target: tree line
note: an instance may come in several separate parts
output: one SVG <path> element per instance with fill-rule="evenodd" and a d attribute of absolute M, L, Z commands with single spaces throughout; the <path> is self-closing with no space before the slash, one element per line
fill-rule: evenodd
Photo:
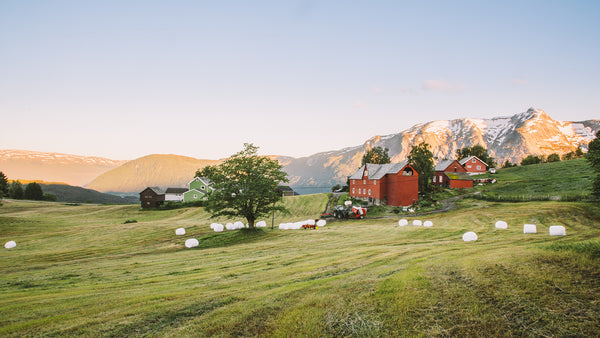
<path fill-rule="evenodd" d="M 36 200 L 55 201 L 57 200 L 56 196 L 52 194 L 44 193 L 41 185 L 35 182 L 31 182 L 24 187 L 20 181 L 16 180 L 8 181 L 8 179 L 4 173 L 0 171 L 0 198 L 22 199 L 31 200 Z"/>

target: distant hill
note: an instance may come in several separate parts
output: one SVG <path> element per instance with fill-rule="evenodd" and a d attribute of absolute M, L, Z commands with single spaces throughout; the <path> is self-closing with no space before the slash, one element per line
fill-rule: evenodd
<path fill-rule="evenodd" d="M 50 153 L 20 150 L 0 150 L 0 170 L 11 180 L 40 180 L 48 182 L 62 182 L 72 185 L 82 186 L 90 182 L 101 174 L 117 167 L 125 163 L 127 161 L 113 160 L 99 157 L 95 157 L 72 155 L 57 153 Z"/>
<path fill-rule="evenodd" d="M 132 204 L 139 203 L 139 196 L 131 195 L 133 196 L 122 197 L 104 193 L 89 189 L 62 184 L 47 184 L 41 183 L 43 192 L 55 195 L 57 197 L 57 201 L 62 202 L 98 203 L 103 204 Z"/>
<path fill-rule="evenodd" d="M 156 186 L 164 188 L 171 187 L 186 187 L 188 182 L 193 180 L 196 170 L 207 165 L 213 165 L 221 162 L 217 160 L 205 160 L 176 155 L 149 155 L 128 162 L 119 167 L 106 172 L 99 176 L 86 186 L 86 188 L 104 192 L 132 193 L 137 194 L 145 188 L 149 186 Z"/>

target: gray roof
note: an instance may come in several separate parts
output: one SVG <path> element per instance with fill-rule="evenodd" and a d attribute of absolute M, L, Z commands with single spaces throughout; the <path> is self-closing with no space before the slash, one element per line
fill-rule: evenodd
<path fill-rule="evenodd" d="M 362 179 L 363 173 L 366 165 L 368 172 L 368 178 L 376 180 L 383 178 L 387 174 L 397 174 L 401 170 L 407 165 L 409 161 L 405 160 L 399 163 L 379 164 L 368 164 L 364 165 L 351 176 L 350 179 Z"/>
<path fill-rule="evenodd" d="M 470 159 L 475 158 L 481 162 L 487 167 L 489 165 L 477 157 L 475 156 L 470 156 L 465 158 L 464 158 L 459 161 L 460 164 L 463 165 L 470 160 Z"/>
<path fill-rule="evenodd" d="M 159 187 L 148 187 L 145 189 L 143 190 L 149 189 L 151 190 L 158 195 L 162 195 L 165 194 L 164 190 L 163 190 Z"/>
<path fill-rule="evenodd" d="M 436 165 L 436 166 L 434 170 L 437 171 L 443 171 L 447 169 L 455 160 L 444 160 L 440 162 Z"/>
<path fill-rule="evenodd" d="M 166 189 L 165 193 L 169 194 L 170 193 L 175 194 L 179 194 L 187 192 L 190 189 L 186 188 L 171 188 L 171 187 Z"/>

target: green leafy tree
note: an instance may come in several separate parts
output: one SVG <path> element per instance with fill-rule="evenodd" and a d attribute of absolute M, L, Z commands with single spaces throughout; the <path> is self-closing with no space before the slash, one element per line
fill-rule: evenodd
<path fill-rule="evenodd" d="M 41 185 L 35 182 L 32 182 L 27 185 L 24 192 L 24 197 L 25 199 L 34 200 L 43 200 L 44 194 Z"/>
<path fill-rule="evenodd" d="M 213 217 L 224 216 L 243 217 L 247 220 L 249 228 L 254 228 L 255 221 L 260 217 L 267 216 L 276 211 L 287 211 L 284 207 L 276 203 L 283 198 L 277 188 L 280 183 L 288 182 L 287 174 L 281 170 L 282 166 L 277 161 L 265 156 L 256 155 L 258 148 L 252 144 L 244 144 L 244 149 L 230 157 L 220 164 L 206 167 L 196 172 L 196 176 L 206 177 L 212 181 L 215 190 L 207 196 L 206 209 Z"/>
<path fill-rule="evenodd" d="M 521 166 L 534 164 L 538 164 L 544 162 L 544 160 L 543 156 L 529 155 L 521 160 Z"/>
<path fill-rule="evenodd" d="M 419 191 L 424 194 L 429 194 L 433 192 L 433 185 L 431 184 L 434 174 L 433 155 L 428 144 L 426 143 L 420 143 L 420 144 L 412 147 L 408 157 L 409 164 L 419 173 L 418 181 L 419 185 Z"/>
<path fill-rule="evenodd" d="M 557 162 L 561 161 L 560 156 L 560 155 L 556 153 L 553 153 L 547 156 L 546 162 Z"/>
<path fill-rule="evenodd" d="M 514 166 L 517 164 L 513 164 L 507 159 L 502 166 L 502 168 L 509 168 Z"/>
<path fill-rule="evenodd" d="M 362 158 L 361 165 L 362 166 L 367 163 L 376 164 L 386 164 L 391 162 L 388 152 L 388 148 L 383 148 L 378 146 L 370 149 L 364 154 Z"/>
<path fill-rule="evenodd" d="M 592 191 L 592 195 L 596 197 L 596 198 L 600 198 L 600 130 L 596 134 L 596 138 L 589 143 L 588 147 L 588 151 L 586 159 L 592 168 L 596 175 L 593 182 Z"/>
<path fill-rule="evenodd" d="M 23 199 L 24 195 L 24 190 L 22 185 L 17 179 L 16 181 L 12 181 L 10 186 L 9 189 L 9 194 L 10 198 L 15 199 Z"/>
<path fill-rule="evenodd" d="M 0 171 L 0 198 L 7 196 L 8 196 L 9 191 L 9 187 L 8 180 L 4 173 Z"/>
<path fill-rule="evenodd" d="M 465 147 L 457 150 L 456 156 L 458 161 L 466 157 L 473 156 L 477 157 L 483 161 L 490 167 L 495 167 L 496 163 L 493 157 L 489 156 L 487 152 L 487 149 L 482 146 L 478 144 L 471 147 Z"/>

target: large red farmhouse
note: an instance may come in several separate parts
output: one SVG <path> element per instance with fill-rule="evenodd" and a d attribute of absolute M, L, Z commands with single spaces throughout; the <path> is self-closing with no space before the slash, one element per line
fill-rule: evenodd
<path fill-rule="evenodd" d="M 408 206 L 418 201 L 418 172 L 408 164 L 408 160 L 400 163 L 381 164 L 367 164 L 363 166 L 349 178 L 350 182 L 350 196 L 361 199 L 367 200 L 375 204 L 385 204 L 393 206 Z"/>
<path fill-rule="evenodd" d="M 468 173 L 472 175 L 475 174 L 481 174 L 486 173 L 488 165 L 476 156 L 470 156 L 460 160 L 459 163 L 465 168 Z"/>
<path fill-rule="evenodd" d="M 437 164 L 435 168 L 435 173 L 432 182 L 435 185 L 442 186 L 446 186 L 452 188 L 468 188 L 473 187 L 473 179 L 467 174 L 466 170 L 458 161 L 454 160 L 444 160 Z"/>

